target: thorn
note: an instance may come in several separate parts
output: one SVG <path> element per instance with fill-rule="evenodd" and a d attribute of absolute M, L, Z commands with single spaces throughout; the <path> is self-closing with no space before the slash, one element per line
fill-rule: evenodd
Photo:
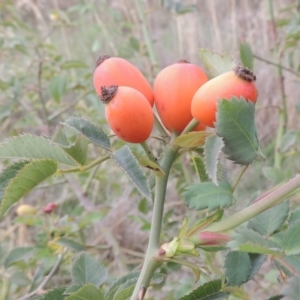
<path fill-rule="evenodd" d="M 146 293 L 146 289 L 147 291 L 146 287 L 142 287 L 139 292 L 138 295 L 138 300 L 143 300 Z"/>

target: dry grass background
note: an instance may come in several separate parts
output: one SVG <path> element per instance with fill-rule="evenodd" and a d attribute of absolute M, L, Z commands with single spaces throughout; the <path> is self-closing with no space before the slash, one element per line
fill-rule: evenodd
<path fill-rule="evenodd" d="M 281 44 L 285 32 L 275 31 L 269 17 L 267 1 L 255 0 L 190 0 L 180 1 L 185 5 L 195 5 L 197 10 L 184 14 L 179 14 L 172 8 L 162 7 L 159 0 L 141 1 L 146 18 L 141 19 L 134 0 L 89 1 L 61 0 L 15 0 L 14 5 L 17 15 L 31 26 L 33 30 L 47 42 L 55 45 L 62 55 L 68 58 L 85 60 L 92 69 L 97 56 L 101 54 L 117 55 L 128 54 L 129 50 L 125 46 L 132 35 L 140 41 L 139 53 L 131 54 L 129 59 L 143 71 L 152 83 L 159 70 L 183 57 L 194 63 L 200 63 L 198 56 L 198 48 L 208 48 L 218 52 L 227 52 L 239 61 L 239 42 L 248 42 L 256 55 L 278 63 L 279 57 L 278 51 L 274 51 L 276 43 Z M 97 245 L 103 244 L 108 245 L 108 250 L 102 251 L 101 258 L 109 260 L 116 273 L 124 273 L 128 265 L 142 263 L 142 254 L 147 238 L 147 233 L 138 229 L 136 222 L 131 221 L 128 216 L 136 213 L 136 209 L 127 203 L 139 198 L 129 188 L 125 188 L 113 200 L 110 211 L 103 220 L 90 229 L 90 243 Z M 259 96 L 257 108 L 257 123 L 262 144 L 266 145 L 275 138 L 278 122 L 278 107 L 281 103 L 280 84 L 276 68 L 259 60 L 255 60 L 254 72 L 256 73 Z M 298 117 L 295 111 L 295 104 L 300 96 L 299 82 L 296 76 L 288 72 L 284 72 L 285 91 L 287 99 L 289 120 L 288 128 L 299 127 Z M 247 287 L 249 298 L 244 295 L 241 299 L 263 299 L 269 292 L 270 283 L 264 280 L 263 274 Z M 76 5 L 92 5 L 96 9 L 88 10 L 70 24 L 61 17 L 55 20 L 55 12 L 66 11 Z M 169 189 L 167 206 L 176 208 L 169 222 L 181 222 L 182 214 L 185 210 L 173 188 L 176 183 L 172 183 Z M 142 26 L 145 21 L 154 47 L 153 58 L 144 55 L 147 50 Z M 293 2 L 292 0 L 273 0 L 275 17 L 287 16 L 280 11 Z M 168 277 L 168 289 L 174 288 L 172 281 L 177 282 L 182 280 L 175 274 Z M 10 247 L 29 243 L 21 238 L 25 234 L 21 232 L 18 241 L 11 241 Z M 30 65 L 26 57 L 20 57 L 17 68 Z M 71 193 L 67 188 L 61 188 L 60 202 Z M 13 123 L 1 127 L 4 137 L 12 129 Z M 76 196 L 84 203 L 83 192 L 79 189 Z M 109 191 L 94 196 L 97 198 L 108 197 Z M 96 179 L 91 186 L 99 191 L 99 184 Z M 117 172 L 112 169 L 111 178 L 118 178 Z M 283 56 L 282 61 L 283 65 L 288 65 L 287 57 Z M 111 165 L 107 162 L 104 169 L 110 169 Z M 5 63 L 0 69 L 5 75 Z M 294 59 L 300 62 L 300 55 L 296 55 Z M 164 299 L 156 294 L 155 299 Z M 222 258 L 215 257 L 216 263 Z M 183 278 L 188 273 L 180 273 Z M 166 5 L 172 1 L 164 1 Z M 73 180 L 66 179 L 69 183 Z M 29 196 L 28 201 L 33 201 Z M 126 185 L 126 179 L 122 179 Z M 73 185 L 78 186 L 77 181 Z"/>

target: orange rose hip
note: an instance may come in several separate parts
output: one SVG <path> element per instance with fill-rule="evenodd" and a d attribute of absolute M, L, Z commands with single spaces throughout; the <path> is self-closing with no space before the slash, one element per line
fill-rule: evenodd
<path fill-rule="evenodd" d="M 154 116 L 151 105 L 142 93 L 130 87 L 108 86 L 110 87 L 101 87 L 101 98 L 105 106 L 105 115 L 108 123 L 114 133 L 121 139 L 127 142 L 134 143 L 142 143 L 148 139 L 152 131 L 154 124 Z"/>
<path fill-rule="evenodd" d="M 96 67 L 93 74 L 93 79 L 94 87 L 96 91 L 99 96 L 101 95 L 101 87 L 114 85 L 121 86 L 127 86 L 135 89 L 140 91 L 148 100 L 152 107 L 154 103 L 154 98 L 152 89 L 149 83 L 139 69 L 125 59 L 117 57 L 111 57 L 107 55 L 103 55 L 98 58 Z"/>
<path fill-rule="evenodd" d="M 192 99 L 191 112 L 194 118 L 198 120 L 200 123 L 210 127 L 214 127 L 214 123 L 216 120 L 217 103 L 219 99 L 226 99 L 230 100 L 234 96 L 239 98 L 244 97 L 248 101 L 257 102 L 258 92 L 254 82 L 256 80 L 256 76 L 247 68 L 240 66 L 236 66 L 233 71 L 227 72 L 216 77 L 210 80 L 199 88 Z"/>
<path fill-rule="evenodd" d="M 154 93 L 155 103 L 158 113 L 163 124 L 171 132 L 181 133 L 192 119 L 191 108 L 191 102 L 193 97 L 196 92 L 208 79 L 205 73 L 200 67 L 185 60 L 182 60 L 167 67 L 160 71 L 155 80 L 154 85 Z M 198 127 L 197 129 L 203 130 L 204 126 Z"/>

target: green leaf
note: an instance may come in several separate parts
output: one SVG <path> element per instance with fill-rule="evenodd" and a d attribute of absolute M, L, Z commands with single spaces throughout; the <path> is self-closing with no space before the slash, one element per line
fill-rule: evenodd
<path fill-rule="evenodd" d="M 62 70 L 63 69 L 67 69 L 80 68 L 88 68 L 87 64 L 84 63 L 84 62 L 77 60 L 70 60 L 65 62 L 61 65 Z"/>
<path fill-rule="evenodd" d="M 222 148 L 223 148 L 224 144 L 221 138 L 215 135 L 216 136 L 211 136 L 206 139 L 204 150 L 205 163 L 206 171 L 209 177 L 215 185 L 218 185 L 217 175 L 218 167 L 218 158 Z"/>
<path fill-rule="evenodd" d="M 165 174 L 162 168 L 156 163 L 152 161 L 148 158 L 136 152 L 132 152 L 135 157 L 141 166 L 147 168 L 152 171 L 157 175 L 165 175 Z"/>
<path fill-rule="evenodd" d="M 238 250 L 242 252 L 254 253 L 261 254 L 267 254 L 279 256 L 283 256 L 283 253 L 281 249 L 277 249 L 274 247 L 270 248 L 268 243 L 262 235 L 255 231 L 251 229 L 247 228 L 240 228 L 232 235 L 233 239 L 233 240 L 227 244 L 228 247 L 234 250 Z"/>
<path fill-rule="evenodd" d="M 76 292 L 65 298 L 65 300 L 105 300 L 103 292 L 95 286 L 91 284 L 86 284 Z"/>
<path fill-rule="evenodd" d="M 104 132 L 99 126 L 93 124 L 87 120 L 82 118 L 70 117 L 63 123 L 65 123 L 74 128 L 86 136 L 90 141 L 99 146 L 107 150 L 111 150 L 111 145 L 108 137 Z"/>
<path fill-rule="evenodd" d="M 278 296 L 274 296 L 266 300 L 279 300 L 283 298 L 283 296 L 281 295 L 276 295 Z"/>
<path fill-rule="evenodd" d="M 46 159 L 34 160 L 29 162 L 20 169 L 13 179 L 10 180 L 4 191 L 4 196 L 3 194 L 0 210 L 0 216 L 4 214 L 9 208 L 24 196 L 40 183 L 55 173 L 57 169 L 57 164 L 55 161 Z"/>
<path fill-rule="evenodd" d="M 191 155 L 191 157 L 193 161 L 198 177 L 200 182 L 208 181 L 209 179 L 209 178 L 206 172 L 205 167 L 204 161 L 202 157 L 198 157 L 198 156 Z"/>
<path fill-rule="evenodd" d="M 245 165 L 251 164 L 254 160 L 260 156 L 259 151 L 259 143 L 257 137 L 255 122 L 255 109 L 254 105 L 251 101 L 247 101 L 243 98 L 239 99 L 234 97 L 230 100 L 223 99 L 218 101 L 218 105 L 216 129 L 217 135 L 221 137 L 225 145 L 223 148 L 223 152 L 227 155 L 227 158 L 238 164 Z"/>
<path fill-rule="evenodd" d="M 286 268 L 286 264 L 290 266 L 290 268 L 296 270 L 297 273 L 300 274 L 300 255 L 291 255 L 289 256 L 285 256 L 281 259 L 285 262 L 285 266 L 281 265 L 280 265 L 284 272 L 290 276 L 292 276 L 291 272 Z"/>
<path fill-rule="evenodd" d="M 116 289 L 113 298 L 113 300 L 124 300 L 129 298 L 132 294 L 138 279 L 138 277 L 136 277 L 127 280 Z M 164 280 L 165 276 L 165 274 L 157 273 L 157 272 L 153 274 L 153 275 L 150 282 L 150 286 L 155 285 L 160 283 Z M 107 296 L 106 299 L 107 300 L 108 300 Z"/>
<path fill-rule="evenodd" d="M 55 242 L 57 243 L 65 247 L 66 247 L 71 250 L 78 251 L 83 251 L 85 250 L 85 246 L 74 241 L 74 240 L 67 238 L 62 237 L 64 238 L 60 238 Z"/>
<path fill-rule="evenodd" d="M 15 248 L 9 252 L 4 261 L 4 267 L 7 268 L 9 267 L 16 262 L 23 260 L 33 254 L 34 248 L 35 247 L 17 247 L 19 248 Z"/>
<path fill-rule="evenodd" d="M 113 152 L 111 155 L 112 158 L 120 168 L 124 171 L 134 184 L 139 191 L 146 199 L 151 200 L 152 200 L 152 197 L 150 188 L 147 179 L 146 175 L 143 172 L 137 160 L 127 145 L 126 145 L 121 148 Z"/>
<path fill-rule="evenodd" d="M 280 204 L 274 207 L 269 209 L 258 215 L 249 221 L 248 226 L 250 228 L 256 231 L 262 235 L 269 236 L 273 234 L 276 230 L 278 230 L 285 221 L 287 219 L 289 211 L 289 201 L 285 201 Z"/>
<path fill-rule="evenodd" d="M 105 296 L 105 299 L 108 300 L 113 300 L 114 298 L 114 296 L 119 287 L 121 286 L 128 281 L 134 278 L 137 280 L 139 276 L 140 272 L 141 271 L 133 271 L 124 275 L 115 281 L 110 287 Z"/>
<path fill-rule="evenodd" d="M 9 166 L 4 170 L 0 174 L 0 202 L 3 197 L 5 192 L 5 189 L 9 183 L 17 174 L 25 165 L 29 163 L 28 161 L 22 161 L 13 164 Z"/>
<path fill-rule="evenodd" d="M 289 220 L 288 219 L 289 227 L 291 224 L 295 224 L 294 223 L 299 221 L 300 219 L 300 207 L 295 208 L 294 210 L 292 210 Z"/>
<path fill-rule="evenodd" d="M 54 76 L 50 82 L 49 87 L 50 93 L 52 97 L 56 102 L 60 102 L 61 98 L 65 95 L 67 88 L 67 81 L 66 77 L 58 76 L 55 77 Z"/>
<path fill-rule="evenodd" d="M 240 252 L 236 251 L 232 251 L 227 254 L 225 262 L 225 274 L 227 282 L 227 285 L 232 286 L 239 286 L 246 282 L 248 279 L 250 274 L 251 268 L 251 262 L 248 253 Z"/>
<path fill-rule="evenodd" d="M 285 254 L 279 249 L 274 249 L 270 248 L 267 246 L 262 246 L 254 243 L 248 242 L 240 245 L 239 245 L 238 249 L 240 252 L 244 252 L 257 254 L 270 255 L 281 257 Z"/>
<path fill-rule="evenodd" d="M 263 175 L 269 180 L 276 184 L 280 183 L 290 177 L 292 174 L 291 170 L 284 170 L 274 167 L 265 167 L 263 168 L 262 169 Z"/>
<path fill-rule="evenodd" d="M 135 38 L 137 37 L 131 36 L 129 38 L 129 44 L 132 48 L 134 50 L 138 52 L 139 52 L 140 48 L 140 44 L 139 39 Z"/>
<path fill-rule="evenodd" d="M 267 257 L 266 255 L 259 254 L 253 253 L 249 253 L 250 262 L 251 264 L 251 268 L 247 281 L 248 281 L 254 277 L 257 273 L 261 267 L 262 265 L 265 261 Z"/>
<path fill-rule="evenodd" d="M 280 149 L 281 152 L 285 152 L 291 147 L 295 145 L 299 132 L 300 131 L 292 130 L 287 132 L 286 132 L 282 138 L 281 142 Z"/>
<path fill-rule="evenodd" d="M 250 45 L 247 43 L 240 43 L 240 57 L 243 65 L 248 68 L 253 69 L 253 63 L 254 59 L 252 51 Z"/>
<path fill-rule="evenodd" d="M 231 71 L 235 65 L 235 63 L 230 55 L 229 55 L 225 53 L 222 54 L 214 52 L 208 49 L 202 48 L 199 51 L 200 59 L 204 66 L 207 72 L 207 74 L 210 79 L 229 71 Z"/>
<path fill-rule="evenodd" d="M 84 285 L 90 283 L 96 285 L 94 286 L 99 286 L 105 282 L 107 275 L 107 270 L 94 258 L 85 252 L 82 252 L 75 260 L 72 266 L 72 283 L 76 285 Z"/>
<path fill-rule="evenodd" d="M 65 295 L 69 295 L 78 291 L 82 286 L 83 285 L 72 285 L 68 286 L 64 293 Z"/>
<path fill-rule="evenodd" d="M 300 291 L 300 277 L 298 276 L 294 276 L 290 278 L 287 283 L 282 290 L 281 293 L 284 297 L 283 299 L 286 300 L 294 300 L 299 299 Z"/>
<path fill-rule="evenodd" d="M 81 165 L 84 165 L 87 159 L 88 141 L 84 135 L 80 134 L 77 130 L 71 127 L 66 124 L 62 123 L 57 126 L 55 133 L 54 133 L 52 138 L 52 142 L 60 147 L 75 161 Z M 73 138 L 74 141 L 70 142 Z"/>
<path fill-rule="evenodd" d="M 23 272 L 21 271 L 16 271 L 10 276 L 9 280 L 15 284 L 16 285 L 24 287 L 27 287 L 32 283 L 28 276 Z"/>
<path fill-rule="evenodd" d="M 185 201 L 189 206 L 189 207 L 193 209 L 198 210 L 208 209 L 210 211 L 220 208 L 224 208 L 229 206 L 233 204 L 234 199 L 231 188 L 230 184 L 227 182 L 220 182 L 218 186 L 211 182 L 202 182 L 202 183 L 191 185 L 186 188 L 183 194 Z"/>
<path fill-rule="evenodd" d="M 282 245 L 285 253 L 287 254 L 285 255 L 295 255 L 300 254 L 300 232 L 299 228 L 300 224 L 300 221 L 293 223 L 292 225 L 288 227 L 286 231 L 284 232 Z"/>
<path fill-rule="evenodd" d="M 74 161 L 66 155 L 66 154 L 59 146 L 51 144 L 51 140 L 41 136 L 27 135 L 21 135 L 16 137 L 10 138 L 6 140 L 0 144 L 0 158 L 19 159 L 51 159 L 60 163 L 68 165 L 74 166 L 76 165 Z"/>
<path fill-rule="evenodd" d="M 183 134 L 179 136 L 173 141 L 172 145 L 180 147 L 189 149 L 198 147 L 203 146 L 207 137 L 212 135 L 212 133 L 203 131 L 192 131 L 194 132 L 189 132 L 185 134 Z"/>
<path fill-rule="evenodd" d="M 227 299 L 228 295 L 224 292 L 222 291 L 223 287 L 223 285 L 221 279 L 217 279 L 212 281 L 211 281 L 204 284 L 193 291 L 189 294 L 178 299 L 181 300 L 216 300 Z"/>
<path fill-rule="evenodd" d="M 66 287 L 59 287 L 54 289 L 53 289 L 44 294 L 40 296 L 35 296 L 29 299 L 32 300 L 64 300 L 65 298 L 64 293 L 66 289 Z"/>
<path fill-rule="evenodd" d="M 149 210 L 148 203 L 148 202 L 144 197 L 139 203 L 138 207 L 139 211 L 143 213 L 143 214 L 147 214 Z"/>

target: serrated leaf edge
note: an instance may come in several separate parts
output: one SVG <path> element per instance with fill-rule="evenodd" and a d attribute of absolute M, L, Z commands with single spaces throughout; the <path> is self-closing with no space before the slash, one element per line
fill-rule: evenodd
<path fill-rule="evenodd" d="M 3 203 L 3 199 L 5 199 L 7 192 L 7 191 L 11 186 L 15 180 L 17 180 L 21 173 L 25 171 L 23 170 L 29 165 L 39 161 L 46 161 L 53 162 L 56 166 L 56 171 L 58 167 L 58 166 L 56 161 L 52 159 L 33 159 L 28 161 L 28 163 L 24 165 L 24 167 L 17 172 L 15 177 L 11 179 L 6 187 L 5 187 L 2 200 L 0 204 L 0 217 L 3 216 L 6 212 L 7 211 L 3 212 L 2 209 Z M 23 197 L 28 194 L 31 190 L 29 190 L 21 197 Z M 8 209 L 12 207 L 16 202 L 12 204 Z M 42 181 L 35 185 L 36 186 L 42 182 Z M 49 176 L 44 179 L 45 181 Z M 52 174 L 53 175 L 55 172 Z"/>

